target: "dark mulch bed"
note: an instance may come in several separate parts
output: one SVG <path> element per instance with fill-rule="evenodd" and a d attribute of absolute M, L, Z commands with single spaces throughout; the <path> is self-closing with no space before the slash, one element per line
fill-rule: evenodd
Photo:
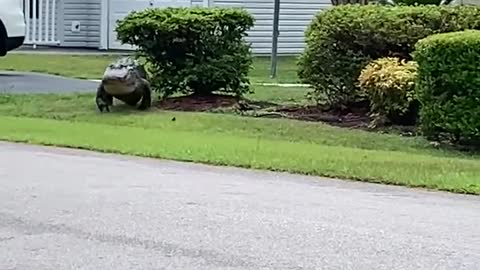
<path fill-rule="evenodd" d="M 366 130 L 383 133 L 393 133 L 405 136 L 416 136 L 416 130 L 414 125 L 392 125 L 375 128 L 376 129 L 369 128 L 370 120 L 366 104 L 343 110 L 332 110 L 319 106 L 306 106 L 296 105 L 284 106 L 273 103 L 253 101 L 237 98 L 233 96 L 212 94 L 208 96 L 202 96 L 194 95 L 177 97 L 173 97 L 158 101 L 155 106 L 161 110 L 199 112 L 226 112 L 235 113 L 252 117 L 279 118 L 286 118 L 304 121 L 321 122 L 340 127 Z M 472 147 L 468 146 L 464 150 L 472 151 Z M 440 144 L 445 146 L 443 143 L 437 143 L 439 148 Z M 454 149 L 459 150 L 459 148 L 451 146 Z M 476 152 L 480 151 L 475 148 Z"/>
<path fill-rule="evenodd" d="M 181 111 L 200 112 L 204 112 L 222 108 L 229 108 L 233 107 L 239 103 L 239 99 L 233 96 L 227 95 L 212 95 L 204 96 L 206 95 L 191 95 L 187 96 L 173 97 L 161 100 L 155 105 L 160 109 L 165 110 Z"/>
<path fill-rule="evenodd" d="M 280 107 L 275 110 L 276 112 L 284 114 L 287 117 L 293 119 L 307 121 L 324 122 L 333 125 L 342 127 L 359 128 L 367 128 L 370 121 L 368 114 L 368 110 L 361 108 L 354 108 L 347 110 L 331 110 L 323 108 L 319 106 L 290 106 L 288 107 Z"/>
<path fill-rule="evenodd" d="M 282 106 L 273 103 L 252 101 L 241 99 L 228 95 L 217 95 L 213 94 L 208 96 L 203 96 L 193 95 L 167 98 L 156 103 L 156 107 L 163 110 L 202 112 L 224 110 L 234 111 L 240 114 L 258 117 L 285 118 L 307 121 L 324 122 L 336 126 L 358 128 L 366 128 L 370 120 L 368 115 L 368 111 L 362 108 L 356 108 L 340 111 L 335 111 L 326 109 L 319 106 L 302 106 L 298 105 Z"/>

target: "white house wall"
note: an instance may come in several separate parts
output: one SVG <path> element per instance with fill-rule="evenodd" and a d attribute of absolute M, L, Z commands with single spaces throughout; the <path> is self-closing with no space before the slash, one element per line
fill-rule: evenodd
<path fill-rule="evenodd" d="M 98 48 L 100 47 L 101 9 L 101 0 L 63 0 L 63 22 L 62 29 L 63 31 L 61 41 L 61 46 L 70 47 L 89 47 Z M 80 32 L 73 32 L 71 28 L 73 22 L 80 22 Z"/>
<path fill-rule="evenodd" d="M 316 13 L 331 6 L 330 0 L 281 0 L 279 24 L 279 29 L 280 33 L 278 43 L 278 54 L 297 54 L 303 51 L 305 46 L 304 39 L 304 32 Z M 211 0 L 212 6 L 227 7 L 243 7 L 253 15 L 256 19 L 255 26 L 249 31 L 247 40 L 252 43 L 253 52 L 257 54 L 266 54 L 271 52 L 274 0 Z"/>
<path fill-rule="evenodd" d="M 480 5 L 480 0 L 453 0 L 451 4 L 454 5 Z"/>
<path fill-rule="evenodd" d="M 57 16 L 58 24 L 57 35 L 61 46 L 70 47 L 88 47 L 97 48 L 101 47 L 101 31 L 102 11 L 101 6 L 102 0 L 61 0 L 57 7 L 59 11 Z M 304 50 L 304 32 L 316 13 L 332 6 L 330 0 L 281 0 L 278 52 L 281 54 L 297 54 Z M 274 0 L 192 0 L 192 6 L 203 6 L 208 3 L 212 6 L 225 7 L 243 7 L 253 15 L 256 19 L 255 26 L 248 33 L 247 40 L 252 43 L 253 53 L 260 54 L 267 54 L 271 52 L 273 12 Z M 71 29 L 73 22 L 80 22 L 80 31 L 76 32 Z"/>
<path fill-rule="evenodd" d="M 49 1 L 57 1 L 56 26 L 56 40 L 60 41 L 60 46 L 71 47 L 84 47 L 101 48 L 101 31 L 107 32 L 105 27 L 101 28 L 102 16 L 102 0 L 44 0 L 44 2 Z M 305 46 L 304 39 L 304 32 L 316 13 L 332 6 L 330 0 L 281 0 L 279 29 L 280 33 L 278 47 L 279 54 L 296 54 L 302 52 Z M 274 0 L 191 0 L 193 6 L 204 6 L 208 3 L 210 6 L 227 7 L 243 7 L 253 15 L 256 19 L 255 26 L 248 33 L 247 41 L 251 41 L 254 53 L 259 54 L 267 54 L 271 52 L 273 12 Z M 72 31 L 72 23 L 80 22 L 80 29 L 78 32 Z M 464 4 L 479 4 L 480 0 L 463 0 Z M 461 2 L 461 0 L 456 0 L 456 2 Z M 104 33 L 106 36 L 110 33 Z"/>
<path fill-rule="evenodd" d="M 191 0 L 192 6 L 203 6 L 204 4 L 204 0 Z M 208 3 L 209 0 L 207 0 Z"/>

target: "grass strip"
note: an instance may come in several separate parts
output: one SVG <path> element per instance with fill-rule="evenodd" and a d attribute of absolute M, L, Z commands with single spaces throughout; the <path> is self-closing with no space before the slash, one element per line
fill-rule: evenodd
<path fill-rule="evenodd" d="M 227 165 L 240 167 L 283 171 L 364 181 L 427 188 L 461 193 L 480 194 L 480 162 L 476 159 L 453 157 L 445 157 L 381 150 L 371 150 L 339 146 L 325 145 L 306 142 L 297 142 L 276 138 L 265 138 L 261 136 L 243 136 L 211 130 L 207 132 L 194 132 L 144 126 L 122 126 L 91 122 L 76 122 L 61 120 L 6 116 L 0 116 L 0 140 L 61 146 L 117 153 L 219 165 Z"/>
<path fill-rule="evenodd" d="M 120 57 L 119 55 L 79 55 L 57 54 L 29 54 L 13 53 L 3 57 L 0 63 L 0 70 L 31 72 L 37 72 L 76 78 L 85 79 L 100 79 L 103 74 L 106 67 L 110 62 Z M 279 57 L 277 71 L 278 76 L 274 79 L 270 79 L 270 57 L 254 57 L 253 65 L 249 75 L 251 83 L 298 83 L 296 57 Z"/>

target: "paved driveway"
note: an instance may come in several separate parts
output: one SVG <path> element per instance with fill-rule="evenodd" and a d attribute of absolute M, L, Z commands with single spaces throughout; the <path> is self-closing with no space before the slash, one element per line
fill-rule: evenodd
<path fill-rule="evenodd" d="M 98 83 L 86 80 L 74 79 L 44 74 L 23 72 L 0 71 L 0 93 L 57 93 L 80 92 L 95 92 L 98 85 Z"/>
<path fill-rule="evenodd" d="M 478 270 L 480 265 L 480 197 L 437 193 L 353 182 L 224 168 L 77 151 L 0 143 L 0 269 L 38 270 L 55 269 L 129 270 L 186 269 L 199 270 L 236 269 L 266 269 L 417 270 Z"/>

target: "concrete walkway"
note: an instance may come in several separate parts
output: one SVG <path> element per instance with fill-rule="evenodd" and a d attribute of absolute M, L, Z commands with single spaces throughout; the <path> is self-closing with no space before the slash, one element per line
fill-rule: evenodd
<path fill-rule="evenodd" d="M 98 85 L 98 83 L 93 81 L 69 78 L 58 76 L 36 73 L 22 72 L 0 71 L 0 93 L 61 93 L 84 92 L 95 92 Z"/>
<path fill-rule="evenodd" d="M 9 54 L 47 54 L 78 55 L 131 55 L 133 51 L 119 50 L 103 50 L 84 48 L 70 48 L 50 46 L 38 46 L 35 50 L 30 46 L 23 46 L 20 48 L 9 52 Z"/>

